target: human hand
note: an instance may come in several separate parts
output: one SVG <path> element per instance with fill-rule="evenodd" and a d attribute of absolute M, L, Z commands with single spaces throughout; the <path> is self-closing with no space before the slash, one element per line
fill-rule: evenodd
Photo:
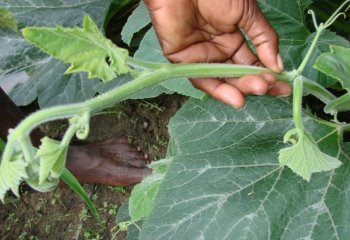
<path fill-rule="evenodd" d="M 282 60 L 279 54 L 277 34 L 265 18 L 255 0 L 222 0 L 218 1 L 212 0 L 144 0 L 149 10 L 153 24 L 165 56 L 173 63 L 207 62 L 224 63 L 231 63 L 248 65 L 265 66 L 276 72 L 281 72 L 283 68 Z M 289 95 L 292 89 L 288 84 L 279 81 L 271 74 L 245 76 L 240 78 L 229 78 L 221 79 L 213 78 L 191 79 L 192 84 L 215 98 L 236 108 L 244 107 L 244 95 L 249 94 L 261 95 L 266 94 L 275 95 Z M 241 30 L 250 38 L 256 49 L 256 56 L 251 49 L 243 36 Z"/>

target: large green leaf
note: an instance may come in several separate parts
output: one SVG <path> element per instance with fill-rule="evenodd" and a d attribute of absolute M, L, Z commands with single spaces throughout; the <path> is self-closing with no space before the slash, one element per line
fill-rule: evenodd
<path fill-rule="evenodd" d="M 25 41 L 19 33 L 7 28 L 0 27 L 0 82 L 2 77 L 8 74 L 19 72 L 32 67 L 45 63 L 47 56 L 38 49 L 29 43 Z"/>
<path fill-rule="evenodd" d="M 331 52 L 322 54 L 315 63 L 314 67 L 324 73 L 333 77 L 339 81 L 348 92 L 350 92 L 350 46 L 346 48 L 338 46 L 331 46 Z"/>
<path fill-rule="evenodd" d="M 307 0 L 302 1 L 292 0 L 285 1 L 277 0 L 258 0 L 259 4 L 264 14 L 277 32 L 279 36 L 280 46 L 280 50 L 284 60 L 285 68 L 289 70 L 297 68 L 301 62 L 303 56 L 300 54 L 304 47 L 304 43 L 309 33 L 304 23 L 304 13 L 307 8 L 311 3 L 313 1 Z"/>
<path fill-rule="evenodd" d="M 142 29 L 151 23 L 151 20 L 149 16 L 148 11 L 143 1 L 141 1 L 139 5 L 133 12 L 130 16 L 125 24 L 121 33 L 122 37 L 122 40 L 129 45 L 131 45 L 130 44 L 135 33 L 139 32 Z"/>
<path fill-rule="evenodd" d="M 257 0 L 264 14 L 271 24 L 277 31 L 282 45 L 303 44 L 305 38 L 308 36 L 309 32 L 305 26 L 304 15 L 306 10 L 312 2 L 311 0 L 289 0 L 285 1 L 279 0 Z"/>
<path fill-rule="evenodd" d="M 87 73 L 82 73 L 68 74 L 70 75 L 63 74 L 67 69 L 69 65 L 55 59 L 51 59 L 48 63 L 43 65 L 33 74 L 29 80 L 21 84 L 16 85 L 14 89 L 10 92 L 10 96 L 18 106 L 23 106 L 28 105 L 37 98 L 40 107 L 45 108 L 57 105 L 65 105 L 65 104 L 81 102 L 89 99 L 95 96 L 97 91 L 94 87 L 99 80 L 95 80 L 87 79 Z"/>
<path fill-rule="evenodd" d="M 87 14 L 91 16 L 97 24 L 98 26 L 102 26 L 106 12 L 112 0 L 62 0 L 58 1 L 46 0 L 30 0 L 26 1 L 20 0 L 2 0 L 0 3 L 0 8 L 4 8 L 11 12 L 18 24 L 24 27 L 31 26 L 44 26 L 53 27 L 57 25 L 61 25 L 66 27 L 71 26 L 81 25 L 81 20 Z"/>
<path fill-rule="evenodd" d="M 43 26 L 54 27 L 58 25 L 69 27 L 80 26 L 85 15 L 89 15 L 99 27 L 102 27 L 106 13 L 107 13 L 111 0 L 80 0 L 76 1 L 66 0 L 57 1 L 43 0 L 45 1 L 37 0 L 24 1 L 18 0 L 4 0 L 0 2 L 0 8 L 4 8 L 11 12 L 17 23 L 20 28 L 30 26 Z M 0 78 L 7 74 L 21 71 L 25 69 L 31 68 L 31 74 L 35 74 L 32 68 L 33 66 L 44 65 L 48 62 L 48 56 L 32 45 L 25 41 L 21 35 L 13 31 L 0 29 Z M 76 90 L 78 95 L 74 98 L 72 97 L 68 98 L 73 102 L 66 102 L 69 103 L 86 100 L 78 97 L 83 96 L 87 97 L 88 94 L 78 94 L 85 89 L 81 88 L 71 88 L 69 84 L 62 84 L 59 89 L 66 89 L 69 93 L 53 91 L 49 93 L 50 105 L 64 104 L 64 102 L 59 102 L 64 98 L 55 98 L 58 94 L 62 96 L 66 94 L 69 95 L 74 95 L 73 91 Z M 58 71 L 58 69 L 50 68 L 50 78 L 41 77 L 42 82 L 37 81 L 37 78 L 31 77 L 29 86 L 40 84 L 46 86 L 43 88 L 49 88 L 56 79 L 66 79 L 64 82 L 68 83 L 67 77 L 62 76 L 64 71 Z M 20 96 L 21 99 L 13 98 L 16 102 L 30 102 L 36 98 L 35 91 L 31 91 L 32 95 L 28 96 L 28 100 L 24 101 L 26 95 L 13 94 L 13 96 Z M 80 77 L 72 76 L 72 79 L 78 79 L 83 83 L 79 84 L 83 86 L 85 81 L 89 81 L 83 74 Z M 94 92 L 89 98 L 96 94 Z M 76 83 L 74 87 L 79 87 Z"/>
<path fill-rule="evenodd" d="M 332 75 L 326 74 L 317 70 L 317 69 L 313 68 L 313 64 L 317 58 L 319 56 L 323 53 L 328 52 L 331 45 L 336 45 L 346 47 L 350 47 L 350 42 L 340 36 L 338 36 L 334 33 L 327 30 L 324 30 L 313 52 L 304 70 L 303 75 L 321 84 L 322 85 L 327 87 L 335 84 L 336 82 Z M 302 56 L 305 56 L 311 44 L 315 34 L 313 33 L 307 38 L 303 49 Z"/>
<path fill-rule="evenodd" d="M 264 0 L 260 0 L 259 3 L 265 15 L 276 30 L 279 36 L 281 54 L 283 58 L 286 71 L 298 68 L 309 48 L 315 35 L 314 33 L 310 33 L 304 21 L 304 17 L 309 6 L 313 2 L 309 0 L 300 1 L 296 0 L 283 1 L 279 0 L 272 0 L 268 1 Z M 317 71 L 316 69 L 312 68 L 312 64 L 321 53 L 328 51 L 330 45 L 338 45 L 346 47 L 350 46 L 349 41 L 327 30 L 322 33 L 308 64 L 305 69 L 303 75 L 325 86 L 330 86 L 336 83 L 334 79 Z"/>
<path fill-rule="evenodd" d="M 169 127 L 172 140 L 173 150 L 169 152 L 173 160 L 157 194 L 153 209 L 149 217 L 145 222 L 141 234 L 141 239 L 254 239 L 347 239 L 350 234 L 350 213 L 347 206 L 350 200 L 350 158 L 345 152 L 350 152 L 350 145 L 339 146 L 337 126 L 320 121 L 310 116 L 304 116 L 303 121 L 307 131 L 313 135 L 321 150 L 332 156 L 339 157 L 344 164 L 334 171 L 314 174 L 309 184 L 289 169 L 281 167 L 278 162 L 278 151 L 284 147 L 283 136 L 285 132 L 293 127 L 292 108 L 290 103 L 285 99 L 265 97 L 249 97 L 245 108 L 238 111 L 212 100 L 203 103 L 197 100 L 192 100 L 185 104 L 171 121 Z"/>

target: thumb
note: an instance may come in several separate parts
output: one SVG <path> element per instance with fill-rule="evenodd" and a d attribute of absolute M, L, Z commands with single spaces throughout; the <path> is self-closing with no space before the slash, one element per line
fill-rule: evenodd
<path fill-rule="evenodd" d="M 257 55 L 262 63 L 273 71 L 275 72 L 279 72 L 283 71 L 283 63 L 281 57 L 279 53 L 278 40 L 278 36 L 276 32 L 269 23 L 261 11 L 256 1 L 248 1 L 245 5 L 244 13 L 239 24 L 240 28 L 245 32 L 252 42 L 256 48 Z"/>

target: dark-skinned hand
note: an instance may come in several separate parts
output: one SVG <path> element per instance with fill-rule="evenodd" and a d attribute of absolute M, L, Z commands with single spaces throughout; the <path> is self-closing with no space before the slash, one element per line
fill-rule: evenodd
<path fill-rule="evenodd" d="M 229 63 L 262 66 L 266 66 L 276 73 L 283 71 L 283 65 L 278 46 L 278 36 L 264 16 L 255 0 L 144 0 L 149 10 L 155 30 L 163 50 L 164 55 L 173 63 L 197 63 L 202 62 Z M 279 81 L 271 74 L 245 76 L 240 78 L 221 78 L 191 79 L 192 84 L 218 100 L 237 108 L 244 106 L 244 95 L 251 94 L 262 95 L 266 94 L 275 95 L 290 95 L 291 87 L 287 84 Z M 248 36 L 256 48 L 256 55 L 250 48 L 242 32 Z"/>

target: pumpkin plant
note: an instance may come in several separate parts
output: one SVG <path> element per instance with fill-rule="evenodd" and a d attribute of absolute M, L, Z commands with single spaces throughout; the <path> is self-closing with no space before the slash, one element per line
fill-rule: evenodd
<path fill-rule="evenodd" d="M 51 190 L 56 186 L 60 177 L 74 179 L 65 168 L 65 157 L 69 143 L 74 136 L 84 140 L 89 132 L 89 120 L 92 115 L 123 100 L 141 95 L 147 91 L 153 93 L 163 89 L 201 96 L 194 90 L 189 93 L 183 86 L 189 84 L 184 78 L 209 77 L 238 77 L 250 74 L 272 73 L 280 80 L 293 84 L 293 99 L 249 96 L 245 107 L 241 110 L 235 110 L 212 99 L 190 99 L 169 123 L 170 138 L 167 159 L 151 164 L 155 172 L 134 189 L 129 204 L 129 210 L 132 224 L 145 219 L 139 238 L 144 239 L 220 239 L 246 238 L 251 239 L 289 239 L 304 238 L 327 239 L 346 239 L 350 234 L 350 213 L 346 208 L 350 189 L 349 160 L 350 146 L 343 141 L 343 136 L 350 128 L 350 124 L 337 120 L 338 113 L 350 110 L 349 80 L 350 67 L 349 42 L 326 29 L 349 9 L 349 0 L 343 3 L 324 23 L 318 23 L 314 12 L 310 11 L 315 33 L 306 31 L 303 12 L 311 1 L 288 1 L 286 6 L 274 1 L 259 1 L 262 9 L 280 34 L 282 53 L 288 70 L 278 75 L 263 67 L 220 64 L 172 64 L 138 58 L 140 51 L 132 58 L 125 49 L 121 49 L 108 40 L 90 17 L 85 15 L 82 27 L 26 27 L 21 31 L 25 39 L 50 55 L 70 65 L 66 73 L 86 72 L 89 78 L 99 78 L 109 86 L 128 77 L 132 80 L 87 101 L 43 109 L 29 116 L 14 129 L 10 131 L 0 166 L 0 195 L 2 199 L 10 188 L 16 195 L 20 183 L 24 181 L 34 188 L 43 191 Z M 58 141 L 45 137 L 39 149 L 34 148 L 29 139 L 30 132 L 42 123 L 63 118 L 69 119 L 69 126 L 62 140 Z M 302 108 L 302 97 L 307 94 L 312 95 L 325 104 L 324 112 L 333 116 L 332 121 L 321 120 Z M 326 87 L 339 84 L 346 93 L 339 97 L 331 93 Z M 130 24 L 146 9 L 141 5 L 130 18 Z M 141 46 L 155 35 L 151 29 L 141 42 L 140 49 L 148 49 Z M 293 29 L 283 25 L 294 21 Z M 303 58 L 294 59 L 295 51 Z M 144 20 L 139 29 L 146 26 Z M 125 30 L 130 40 L 130 31 Z M 288 21 L 282 21 L 286 15 Z"/>

